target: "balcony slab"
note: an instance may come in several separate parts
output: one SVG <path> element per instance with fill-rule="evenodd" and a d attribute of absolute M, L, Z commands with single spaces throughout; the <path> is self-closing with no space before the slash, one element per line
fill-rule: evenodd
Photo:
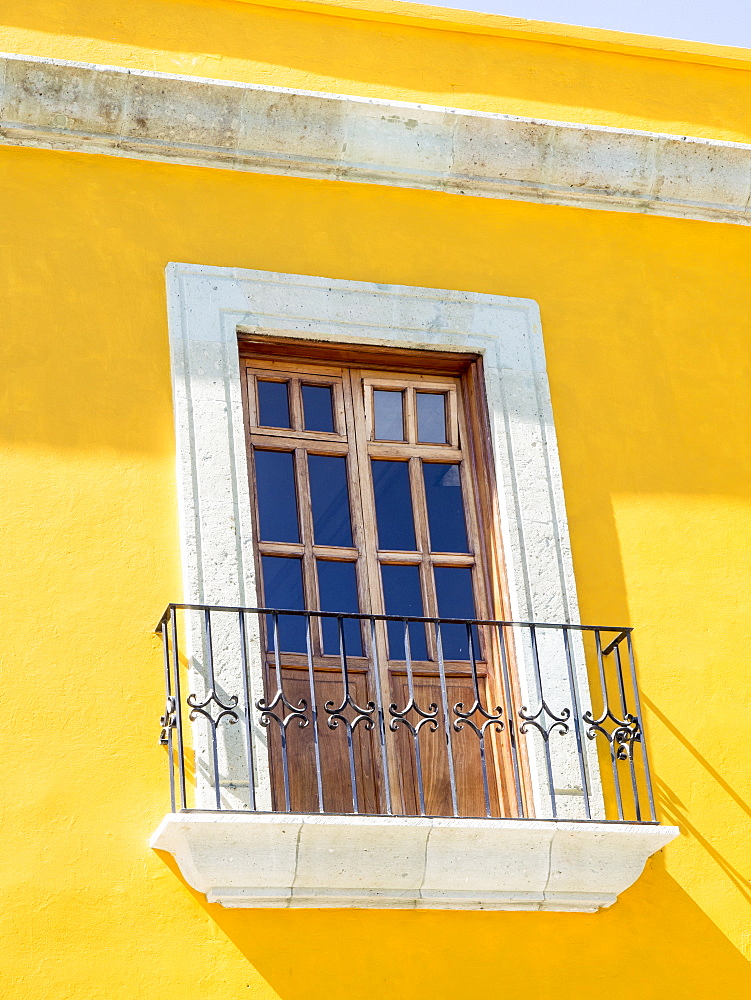
<path fill-rule="evenodd" d="M 167 814 L 151 839 L 151 848 L 172 853 L 186 882 L 212 902 L 228 907 L 297 907 L 426 909 L 553 910 L 592 912 L 610 905 L 639 878 L 649 857 L 679 835 L 679 828 L 652 824 L 563 822 L 543 820 L 482 819 L 244 813 L 186 812 Z"/>

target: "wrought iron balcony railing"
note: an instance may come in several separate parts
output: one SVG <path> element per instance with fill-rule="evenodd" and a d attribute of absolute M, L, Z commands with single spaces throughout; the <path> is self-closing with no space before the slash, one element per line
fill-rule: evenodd
<path fill-rule="evenodd" d="M 655 823 L 654 803 L 642 724 L 630 629 L 454 619 L 433 619 L 170 604 L 155 630 L 162 636 L 167 699 L 160 737 L 168 753 L 172 809 L 419 816 L 495 817 Z"/>

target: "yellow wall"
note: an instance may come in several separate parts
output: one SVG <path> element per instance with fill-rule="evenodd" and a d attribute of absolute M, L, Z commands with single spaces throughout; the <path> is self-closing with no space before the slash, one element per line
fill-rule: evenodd
<path fill-rule="evenodd" d="M 0 383 L 2 694 L 2 996 L 22 1000 L 309 998 L 448 998 L 476 994 L 568 1000 L 604 993 L 687 1000 L 751 996 L 749 842 L 751 832 L 748 667 L 751 620 L 751 392 L 750 229 L 704 223 L 0 147 L 0 303 Z M 145 844 L 168 805 L 165 758 L 156 741 L 163 697 L 160 648 L 149 632 L 166 602 L 180 595 L 172 420 L 163 268 L 171 260 L 530 296 L 540 302 L 583 619 L 634 623 L 661 819 L 680 823 L 683 833 L 613 908 L 595 915 L 515 913 L 232 911 L 205 904 Z M 545 84 L 525 70 L 491 73 L 508 52 L 471 35 L 425 39 L 413 31 L 226 4 L 5 2 L 1 17 L 11 24 L 0 47 L 130 64 L 152 61 L 162 69 L 184 69 L 203 44 L 198 71 L 271 82 L 412 97 L 435 88 L 435 102 L 448 100 L 449 69 L 429 65 L 429 47 L 453 46 L 453 70 L 465 105 L 580 108 L 588 89 L 557 71 L 561 52 L 520 47 L 519 60 L 551 60 Z M 647 100 L 648 81 L 634 69 L 628 94 L 619 94 L 619 72 L 580 121 L 639 112 L 644 127 L 691 116 L 700 132 L 719 128 L 723 87 L 736 94 L 723 128 L 743 129 L 744 72 L 665 63 L 652 69 L 675 76 L 675 86 Z M 354 50 L 324 50 L 326 34 L 367 32 L 375 44 L 358 69 Z M 263 36 L 252 61 L 230 26 Z M 609 80 L 606 59 L 570 51 Z M 300 45 L 288 48 L 296 17 Z"/>

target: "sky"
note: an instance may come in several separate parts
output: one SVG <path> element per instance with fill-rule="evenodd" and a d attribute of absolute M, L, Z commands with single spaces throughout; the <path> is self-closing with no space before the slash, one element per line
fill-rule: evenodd
<path fill-rule="evenodd" d="M 433 5 L 540 20 L 602 28 L 688 40 L 751 48 L 751 0 L 447 0 Z M 430 0 L 419 0 L 426 4 Z"/>

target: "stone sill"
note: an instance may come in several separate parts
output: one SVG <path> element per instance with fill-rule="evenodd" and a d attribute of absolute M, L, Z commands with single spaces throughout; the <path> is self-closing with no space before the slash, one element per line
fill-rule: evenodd
<path fill-rule="evenodd" d="M 153 836 L 150 847 L 172 853 L 186 882 L 209 899 L 228 907 L 308 907 L 426 909 L 553 910 L 591 912 L 610 905 L 641 875 L 648 858 L 680 833 L 677 827 L 620 823 L 576 823 L 559 821 L 243 813 L 186 812 L 167 815 Z"/>

